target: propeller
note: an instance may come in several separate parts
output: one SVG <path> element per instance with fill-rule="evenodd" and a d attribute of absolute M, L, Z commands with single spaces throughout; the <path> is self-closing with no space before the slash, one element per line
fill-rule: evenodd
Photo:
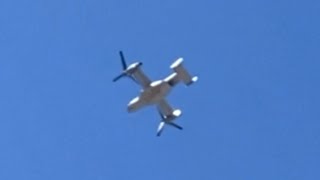
<path fill-rule="evenodd" d="M 114 78 L 113 81 L 114 82 L 118 81 L 120 79 L 125 76 L 127 75 L 125 73 L 121 73 L 121 74 Z"/>
<path fill-rule="evenodd" d="M 182 130 L 184 129 L 180 126 L 170 121 L 168 121 L 170 122 L 166 121 L 167 117 L 161 113 L 160 109 L 158 107 L 158 114 L 160 115 L 161 119 L 161 121 L 158 127 L 157 132 L 157 136 L 160 136 L 162 134 L 164 127 L 165 124 L 167 124 L 180 130 Z"/>
<path fill-rule="evenodd" d="M 162 114 L 159 108 L 157 108 L 158 110 L 158 114 L 160 115 L 161 119 L 161 121 L 158 127 L 157 132 L 157 136 L 160 136 L 164 128 L 165 122 L 166 117 Z"/>
<path fill-rule="evenodd" d="M 122 70 L 123 70 L 121 74 L 117 76 L 113 79 L 113 82 L 115 82 L 122 78 L 123 77 L 127 76 L 127 71 L 126 73 L 127 67 L 127 65 L 122 51 L 119 52 L 120 56 L 122 65 Z"/>
<path fill-rule="evenodd" d="M 158 127 L 157 132 L 157 136 L 160 136 L 162 133 L 164 128 L 165 122 L 163 121 L 161 121 Z"/>
<path fill-rule="evenodd" d="M 113 81 L 114 82 L 115 82 L 124 77 L 128 77 L 134 81 L 134 82 L 138 83 L 136 79 L 131 75 L 127 72 L 127 68 L 128 68 L 124 55 L 122 51 L 119 52 L 119 53 L 121 61 L 122 67 L 122 73 L 114 78 Z"/>
<path fill-rule="evenodd" d="M 180 126 L 172 122 L 168 122 L 167 124 L 172 126 L 180 130 L 182 130 L 184 129 Z"/>
<path fill-rule="evenodd" d="M 127 69 L 127 65 L 122 51 L 119 52 L 122 64 L 123 70 L 126 70 Z"/>

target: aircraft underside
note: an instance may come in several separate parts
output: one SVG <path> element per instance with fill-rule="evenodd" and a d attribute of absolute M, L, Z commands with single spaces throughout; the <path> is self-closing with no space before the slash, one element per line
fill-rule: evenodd
<path fill-rule="evenodd" d="M 164 99 L 169 93 L 171 89 L 170 85 L 164 81 L 155 81 L 158 83 L 153 86 L 150 86 L 150 88 L 148 88 L 142 91 L 140 95 L 132 100 L 130 102 L 128 105 L 128 112 L 134 112 L 146 106 L 151 105 L 157 104 L 160 100 Z"/>
<path fill-rule="evenodd" d="M 170 67 L 173 71 L 172 73 L 162 80 L 152 81 L 149 77 L 145 75 L 141 68 L 143 62 L 137 62 L 133 63 L 128 66 L 126 62 L 122 52 L 120 50 L 120 54 L 122 66 L 122 72 L 112 80 L 115 82 L 122 78 L 126 77 L 129 78 L 142 87 L 140 95 L 131 100 L 127 106 L 127 110 L 129 113 L 134 112 L 140 109 L 151 105 L 155 105 L 161 118 L 161 121 L 158 127 L 157 134 L 159 137 L 166 124 L 181 130 L 183 128 L 173 122 L 176 119 L 181 116 L 182 112 L 180 109 L 173 108 L 166 100 L 166 96 L 170 93 L 171 89 L 181 82 L 187 86 L 189 86 L 198 80 L 198 76 L 192 76 L 183 65 L 183 58 L 179 58 L 173 62 L 173 63 Z"/>

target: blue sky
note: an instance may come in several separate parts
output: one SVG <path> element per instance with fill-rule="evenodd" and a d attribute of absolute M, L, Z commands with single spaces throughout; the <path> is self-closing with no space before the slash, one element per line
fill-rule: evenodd
<path fill-rule="evenodd" d="M 235 0 L 168 1 L 80 0 L 31 1 L 21 0 L 15 1 L 1 0 L 0 8 L 0 180 L 63 180 L 76 179 L 80 180 L 125 179 L 153 180 L 167 179 L 278 180 L 318 180 L 320 161 L 320 94 L 320 46 L 319 1 L 313 0 L 300 1 L 294 0 L 271 1 Z M 191 73 L 199 76 L 199 82 L 188 88 L 182 85 L 173 90 L 167 100 L 174 106 L 183 110 L 183 116 L 176 122 L 185 128 L 182 132 L 168 127 L 160 138 L 155 136 L 157 126 L 160 120 L 154 108 L 150 107 L 133 114 L 126 113 L 126 104 L 139 93 L 139 87 L 126 79 L 112 84 L 111 79 L 120 72 L 119 50 L 123 50 L 128 62 L 142 61 L 144 71 L 154 80 L 165 77 L 172 71 L 168 67 L 178 57 L 184 57 L 185 65 Z"/>

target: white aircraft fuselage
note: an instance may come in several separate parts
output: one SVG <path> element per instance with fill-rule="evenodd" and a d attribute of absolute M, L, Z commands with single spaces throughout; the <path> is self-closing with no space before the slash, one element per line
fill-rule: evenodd
<path fill-rule="evenodd" d="M 192 77 L 182 65 L 183 58 L 179 58 L 169 67 L 175 71 L 161 80 L 151 81 L 143 72 L 139 67 L 143 63 L 134 63 L 130 65 L 127 71 L 134 77 L 139 84 L 143 87 L 138 96 L 130 101 L 127 107 L 129 112 L 133 112 L 146 106 L 151 105 L 158 104 L 165 99 L 175 85 L 182 81 L 188 86 L 197 81 L 197 76 Z M 163 111 L 166 111 L 166 115 L 170 115 L 169 112 L 173 113 L 172 107 L 162 106 Z M 161 104 L 166 104 L 165 102 Z"/>
<path fill-rule="evenodd" d="M 151 83 L 150 88 L 144 90 L 141 94 L 141 98 L 144 99 L 151 99 L 149 100 L 151 103 L 155 103 L 159 101 L 165 97 L 169 94 L 172 88 L 166 81 L 162 80 L 158 80 Z"/>
<path fill-rule="evenodd" d="M 120 54 L 122 66 L 122 72 L 112 80 L 115 82 L 124 77 L 128 77 L 141 86 L 142 88 L 139 95 L 130 101 L 127 106 L 127 110 L 129 113 L 134 112 L 146 106 L 156 105 L 158 112 L 161 117 L 161 121 L 158 127 L 157 134 L 159 137 L 163 130 L 165 123 L 179 129 L 183 128 L 172 121 L 181 116 L 182 112 L 181 110 L 173 107 L 167 102 L 166 98 L 172 89 L 176 85 L 181 82 L 188 86 L 189 86 L 198 80 L 198 76 L 192 76 L 182 64 L 184 58 L 179 58 L 173 62 L 170 67 L 173 71 L 170 75 L 165 78 L 158 80 L 153 81 L 146 76 L 140 67 L 143 64 L 140 62 L 131 63 L 128 67 L 122 52 L 120 50 Z"/>
<path fill-rule="evenodd" d="M 141 90 L 140 95 L 132 100 L 129 104 L 128 107 L 128 112 L 132 112 L 144 106 L 149 105 L 157 104 L 160 100 L 164 99 L 171 91 L 172 87 L 169 83 L 163 80 L 156 80 L 158 81 L 153 81 L 148 88 Z"/>

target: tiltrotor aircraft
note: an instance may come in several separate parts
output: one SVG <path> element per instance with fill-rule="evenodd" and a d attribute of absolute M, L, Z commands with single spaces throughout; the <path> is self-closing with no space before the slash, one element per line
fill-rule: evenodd
<path fill-rule="evenodd" d="M 191 76 L 188 72 L 183 66 L 183 58 L 178 58 L 170 67 L 174 72 L 170 74 L 170 75 L 163 79 L 153 81 L 148 78 L 144 73 L 141 68 L 143 62 L 137 62 L 133 63 L 128 66 L 126 62 L 122 51 L 119 51 L 120 55 L 123 69 L 122 73 L 113 79 L 113 83 L 117 81 L 123 77 L 128 77 L 138 84 L 142 86 L 142 88 L 139 95 L 131 100 L 127 106 L 127 112 L 131 113 L 136 111 L 147 106 L 155 105 L 156 106 L 161 117 L 161 121 L 158 127 L 157 132 L 157 136 L 160 136 L 163 131 L 165 125 L 169 125 L 178 129 L 182 130 L 182 127 L 172 122 L 177 118 L 181 116 L 182 112 L 180 109 L 175 109 L 170 106 L 166 99 L 166 97 L 170 92 L 179 82 L 183 82 L 185 85 L 189 86 L 198 80 L 198 76 Z"/>

